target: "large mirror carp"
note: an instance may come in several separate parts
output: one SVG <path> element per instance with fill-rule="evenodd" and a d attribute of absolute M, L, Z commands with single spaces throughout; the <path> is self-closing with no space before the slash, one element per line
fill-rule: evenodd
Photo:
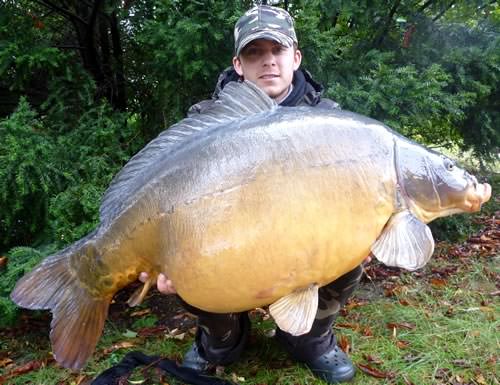
<path fill-rule="evenodd" d="M 149 272 L 150 280 L 131 299 L 130 304 L 139 303 L 160 272 L 169 276 L 183 300 L 196 307 L 211 312 L 237 312 L 271 304 L 270 311 L 280 328 L 295 335 L 307 333 L 317 312 L 318 289 L 359 265 L 370 253 L 386 264 L 413 270 L 424 266 L 433 253 L 434 243 L 427 223 L 436 218 L 456 213 L 477 211 L 491 196 L 491 186 L 480 183 L 448 158 L 400 136 L 378 121 L 351 112 L 303 107 L 280 107 L 252 83 L 233 83 L 226 86 L 218 101 L 206 113 L 185 119 L 164 132 L 130 160 L 117 175 L 104 196 L 100 211 L 100 223 L 95 231 L 63 250 L 46 258 L 31 272 L 19 280 L 10 297 L 17 305 L 31 309 L 50 309 L 53 314 L 50 336 L 56 360 L 65 367 L 80 369 L 92 353 L 101 334 L 110 302 L 116 292 L 137 279 L 140 272 Z"/>

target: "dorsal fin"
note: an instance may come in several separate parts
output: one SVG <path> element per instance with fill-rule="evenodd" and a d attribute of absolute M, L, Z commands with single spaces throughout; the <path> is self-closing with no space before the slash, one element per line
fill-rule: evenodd
<path fill-rule="evenodd" d="M 102 200 L 100 211 L 101 223 L 108 223 L 116 217 L 129 204 L 131 196 L 147 183 L 155 171 L 155 166 L 159 160 L 164 158 L 174 149 L 193 137 L 196 133 L 220 126 L 228 123 L 257 113 L 272 110 L 278 105 L 259 88 L 251 82 L 231 82 L 227 84 L 215 102 L 202 113 L 188 117 L 170 127 L 149 143 L 139 152 L 120 170 L 111 183 Z"/>

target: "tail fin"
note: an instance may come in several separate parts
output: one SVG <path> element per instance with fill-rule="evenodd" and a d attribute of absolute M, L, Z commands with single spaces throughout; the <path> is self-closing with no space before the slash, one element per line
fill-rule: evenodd
<path fill-rule="evenodd" d="M 45 259 L 32 271 L 18 281 L 11 295 L 11 299 L 19 306 L 31 309 L 50 309 L 53 314 L 50 337 L 55 358 L 64 367 L 75 369 L 81 369 L 93 352 L 98 340 L 101 335 L 111 298 L 94 298 L 73 274 L 70 265 L 70 256 L 77 251 L 82 243 L 78 241 L 78 245 L 73 245 L 62 251 Z"/>

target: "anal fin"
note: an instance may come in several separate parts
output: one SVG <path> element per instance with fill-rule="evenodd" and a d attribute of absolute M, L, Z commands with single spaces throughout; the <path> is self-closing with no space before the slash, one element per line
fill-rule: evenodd
<path fill-rule="evenodd" d="M 305 288 L 296 290 L 292 293 L 280 299 L 269 306 L 270 313 L 278 326 L 282 330 L 296 336 L 304 334 L 310 331 L 316 315 L 318 306 L 318 292 L 319 286 L 316 284 L 312 284 Z"/>

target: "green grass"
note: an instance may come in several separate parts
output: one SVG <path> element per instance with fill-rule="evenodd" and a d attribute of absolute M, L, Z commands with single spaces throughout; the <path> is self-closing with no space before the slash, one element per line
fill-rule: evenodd
<path fill-rule="evenodd" d="M 338 338 L 348 342 L 352 360 L 358 364 L 367 364 L 385 373 L 392 372 L 393 378 L 375 378 L 358 371 L 354 385 L 387 384 L 401 385 L 414 384 L 469 384 L 490 385 L 499 384 L 498 359 L 500 330 L 498 297 L 489 295 L 495 291 L 498 278 L 500 257 L 492 257 L 459 259 L 436 258 L 420 273 L 404 273 L 390 280 L 364 283 L 353 304 L 363 301 L 363 305 L 348 308 L 338 320 L 335 331 Z M 219 375 L 250 385 L 265 384 L 293 385 L 321 383 L 304 367 L 291 361 L 272 337 L 267 337 L 274 326 L 271 320 L 263 320 L 260 313 L 253 316 L 252 334 L 248 348 L 239 362 L 225 368 Z M 131 310 L 125 309 L 122 317 L 107 322 L 104 334 L 93 358 L 81 374 L 90 379 L 117 362 L 130 350 L 138 349 L 148 354 L 156 354 L 179 360 L 191 344 L 193 329 L 187 331 L 183 339 L 173 339 L 165 332 L 146 338 L 128 338 L 123 335 L 128 330 L 138 331 L 141 327 L 151 327 L 159 315 L 147 314 L 142 317 L 130 317 Z M 2 334 L 1 347 L 19 365 L 29 361 L 47 358 L 50 354 L 46 328 L 9 338 Z M 52 362 L 40 369 L 9 379 L 8 384 L 77 384 L 78 374 L 60 368 Z M 132 377 L 135 383 L 161 384 L 160 376 L 153 372 L 147 373 L 147 382 L 141 382 L 144 378 L 140 370 Z M 133 347 L 104 353 L 104 349 L 122 342 L 134 343 Z M 388 323 L 407 323 L 412 327 L 408 330 L 397 325 L 395 331 L 387 326 Z M 436 273 L 448 270 L 456 270 L 438 279 Z M 385 297 L 382 293 L 384 287 L 396 295 Z M 0 377 L 10 369 L 0 369 Z M 367 362 L 370 358 L 375 359 L 378 363 Z"/>

